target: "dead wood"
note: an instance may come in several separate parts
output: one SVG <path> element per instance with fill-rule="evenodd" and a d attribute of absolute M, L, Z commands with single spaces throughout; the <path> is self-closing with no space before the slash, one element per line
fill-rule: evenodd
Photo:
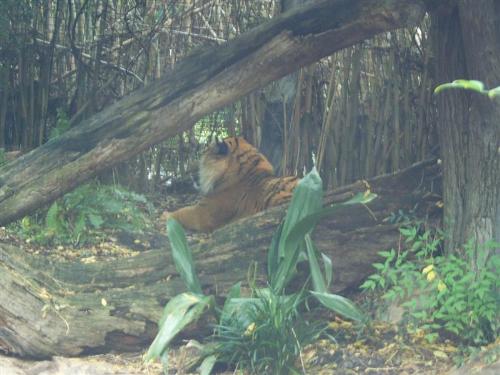
<path fill-rule="evenodd" d="M 142 350 L 156 334 L 156 325 L 163 307 L 169 298 L 183 291 L 184 287 L 173 265 L 168 247 L 144 252 L 138 256 L 89 264 L 62 262 L 28 254 L 22 249 L 0 241 L 0 350 L 24 356 L 43 358 L 58 355 L 68 356 L 114 350 Z M 377 260 L 377 251 L 399 246 L 398 226 L 383 220 L 401 208 L 406 212 L 417 207 L 421 216 L 436 217 L 436 201 L 439 197 L 432 192 L 440 185 L 439 167 L 429 160 L 392 175 L 381 176 L 366 182 L 362 181 L 327 192 L 326 203 L 341 201 L 369 188 L 379 196 L 367 207 L 362 206 L 343 208 L 333 217 L 323 220 L 317 228 L 314 237 L 318 247 L 332 258 L 334 267 L 333 291 L 339 291 L 356 287 L 372 271 L 371 264 Z M 191 243 L 201 281 L 206 292 L 221 295 L 237 281 L 243 281 L 251 264 L 257 262 L 260 280 L 264 275 L 266 254 L 272 235 L 284 214 L 286 207 L 277 207 L 270 210 L 236 222 L 220 229 L 209 236 L 193 237 Z"/>

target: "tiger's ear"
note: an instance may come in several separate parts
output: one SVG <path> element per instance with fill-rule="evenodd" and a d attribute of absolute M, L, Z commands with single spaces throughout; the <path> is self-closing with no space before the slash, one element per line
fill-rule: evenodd
<path fill-rule="evenodd" d="M 229 151 L 229 148 L 226 142 L 222 141 L 219 143 L 217 143 L 217 154 L 220 155 L 227 155 Z"/>

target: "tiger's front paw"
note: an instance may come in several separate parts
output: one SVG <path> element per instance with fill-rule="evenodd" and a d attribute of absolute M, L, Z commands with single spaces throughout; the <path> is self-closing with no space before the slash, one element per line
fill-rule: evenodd
<path fill-rule="evenodd" d="M 171 214 L 169 211 L 165 211 L 161 214 L 160 218 L 160 222 L 163 224 L 161 225 L 166 224 L 166 223 L 169 218 Z"/>

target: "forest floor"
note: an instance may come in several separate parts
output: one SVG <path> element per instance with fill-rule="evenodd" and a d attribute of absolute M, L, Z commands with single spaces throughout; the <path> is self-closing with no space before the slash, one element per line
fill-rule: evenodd
<path fill-rule="evenodd" d="M 335 333 L 336 342 L 329 340 L 321 340 L 303 349 L 301 360 L 304 374 L 426 374 L 468 375 L 473 374 L 495 375 L 500 374 L 499 343 L 486 347 L 475 357 L 460 367 L 455 366 L 452 359 L 457 353 L 457 349 L 449 343 L 430 345 L 417 338 L 411 339 L 401 337 L 392 326 L 384 324 L 374 324 L 372 333 L 359 336 L 355 329 L 347 322 L 332 322 L 331 333 Z M 142 374 L 155 375 L 163 374 L 161 366 L 158 362 L 145 365 L 142 359 L 143 353 L 111 353 L 99 355 L 75 358 L 56 357 L 46 361 L 33 361 L 3 356 L 0 355 L 0 375 L 138 375 Z M 169 374 L 190 374 L 184 368 L 191 354 L 190 344 L 182 344 L 171 352 Z M 226 375 L 235 374 L 234 371 L 226 370 L 217 373 Z"/>
<path fill-rule="evenodd" d="M 297 364 L 307 374 L 448 374 L 452 375 L 479 374 L 500 374 L 500 340 L 490 346 L 479 349 L 476 354 L 465 359 L 456 344 L 448 340 L 430 345 L 422 335 L 407 333 L 405 329 L 388 322 L 374 321 L 369 324 L 369 328 L 360 330 L 349 322 L 341 320 L 330 313 L 321 313 L 325 322 L 329 322 L 327 331 L 329 338 L 324 338 L 304 348 Z M 46 361 L 33 361 L 4 356 L 0 354 L 0 375 L 22 375 L 26 374 L 57 375 L 72 375 L 143 374 L 158 375 L 163 373 L 160 363 L 144 364 L 142 359 L 143 353 L 113 353 L 76 358 L 57 357 Z M 15 243 L 34 254 L 53 257 L 70 261 L 92 262 L 105 258 L 133 256 L 148 247 L 144 242 L 128 238 L 110 236 L 108 241 L 83 249 L 64 246 L 47 249 L 20 238 L 13 232 L 0 227 L 0 240 Z M 169 357 L 169 374 L 188 374 L 186 367 L 189 358 L 193 357 L 193 345 L 189 342 L 179 342 Z M 362 306 L 375 305 L 367 300 L 367 296 L 357 293 L 349 296 Z M 219 374 L 232 374 L 236 372 L 227 369 Z M 156 228 L 160 230 L 163 224 L 157 222 Z M 456 367 L 459 362 L 466 362 L 462 367 Z"/>

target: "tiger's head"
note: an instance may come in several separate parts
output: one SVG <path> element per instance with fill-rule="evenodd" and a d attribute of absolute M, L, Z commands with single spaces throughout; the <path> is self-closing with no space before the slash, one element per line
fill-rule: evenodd
<path fill-rule="evenodd" d="M 222 191 L 241 182 L 248 181 L 249 186 L 253 182 L 258 182 L 262 178 L 274 175 L 273 168 L 267 159 L 253 146 L 241 137 L 229 137 L 220 141 L 215 137 L 207 147 L 202 156 L 200 162 L 199 174 L 200 190 L 205 195 L 213 192 Z"/>

